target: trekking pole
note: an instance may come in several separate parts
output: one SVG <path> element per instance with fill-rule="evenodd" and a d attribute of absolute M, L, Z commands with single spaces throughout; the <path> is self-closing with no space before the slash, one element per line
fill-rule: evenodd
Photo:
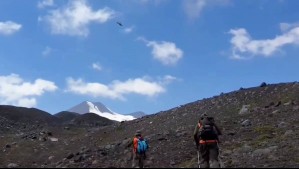
<path fill-rule="evenodd" d="M 199 150 L 197 150 L 198 160 L 198 168 L 200 168 L 200 163 L 199 154 Z"/>

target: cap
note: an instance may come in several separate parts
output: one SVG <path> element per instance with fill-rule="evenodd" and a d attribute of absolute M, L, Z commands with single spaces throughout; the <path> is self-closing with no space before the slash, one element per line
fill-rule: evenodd
<path fill-rule="evenodd" d="M 200 115 L 200 119 L 204 119 L 202 118 L 209 116 L 205 113 L 204 113 Z"/>
<path fill-rule="evenodd" d="M 135 134 L 135 136 L 141 136 L 141 131 L 139 130 L 137 130 Z"/>

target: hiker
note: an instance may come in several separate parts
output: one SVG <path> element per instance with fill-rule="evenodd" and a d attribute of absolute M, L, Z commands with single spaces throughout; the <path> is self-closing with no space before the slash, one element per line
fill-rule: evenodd
<path fill-rule="evenodd" d="M 211 117 L 204 113 L 205 114 L 202 114 L 198 122 L 196 125 L 193 136 L 194 136 L 194 140 L 196 144 L 196 150 L 197 150 L 199 154 L 198 155 L 200 158 L 199 163 L 199 167 L 202 168 L 220 168 L 219 155 L 219 149 L 218 145 L 219 141 L 218 135 L 222 135 L 221 131 L 215 123 L 213 117 Z"/>
<path fill-rule="evenodd" d="M 143 163 L 146 158 L 146 151 L 148 148 L 148 144 L 146 140 L 143 137 L 141 133 L 141 131 L 136 131 L 135 135 L 133 139 L 133 162 L 132 167 L 135 168 L 137 166 L 139 166 L 139 168 L 143 168 L 144 164 Z M 138 165 L 135 164 L 138 162 Z"/>

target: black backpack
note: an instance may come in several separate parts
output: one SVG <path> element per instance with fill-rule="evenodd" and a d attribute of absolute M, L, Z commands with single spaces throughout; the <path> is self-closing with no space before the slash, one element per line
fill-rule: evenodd
<path fill-rule="evenodd" d="M 213 117 L 210 117 L 206 116 L 200 119 L 201 125 L 200 129 L 199 127 L 198 138 L 200 140 L 218 140 L 218 136 L 216 132 L 215 133 L 214 125 L 214 121 Z"/>

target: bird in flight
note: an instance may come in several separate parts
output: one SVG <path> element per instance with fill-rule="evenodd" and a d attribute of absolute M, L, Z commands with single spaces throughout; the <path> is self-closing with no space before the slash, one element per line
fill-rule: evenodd
<path fill-rule="evenodd" d="M 121 22 L 116 22 L 119 26 L 123 26 Z"/>

